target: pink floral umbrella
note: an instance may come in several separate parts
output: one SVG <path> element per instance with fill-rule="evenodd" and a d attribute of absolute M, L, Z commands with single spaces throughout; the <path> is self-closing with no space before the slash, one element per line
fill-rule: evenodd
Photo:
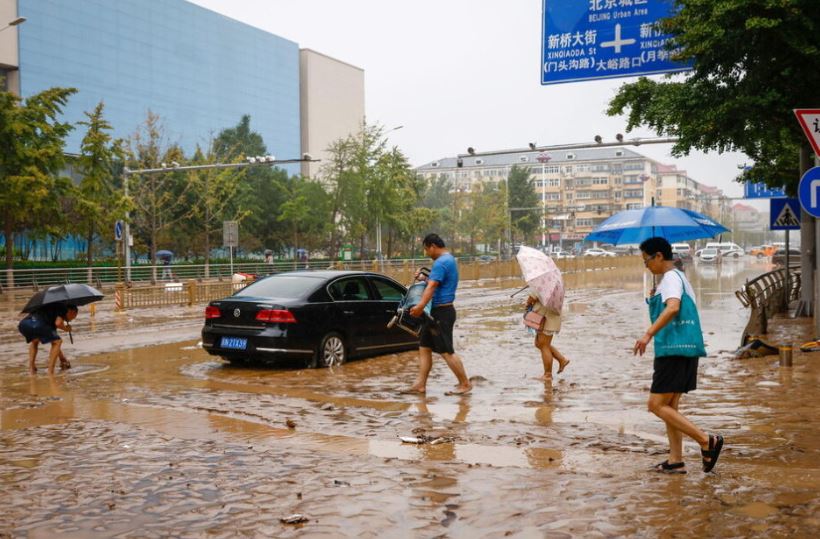
<path fill-rule="evenodd" d="M 560 270 L 549 256 L 535 249 L 524 246 L 521 246 L 516 256 L 517 260 L 522 271 L 523 278 L 538 297 L 541 303 L 555 312 L 561 312 L 564 299 L 564 286 Z"/>

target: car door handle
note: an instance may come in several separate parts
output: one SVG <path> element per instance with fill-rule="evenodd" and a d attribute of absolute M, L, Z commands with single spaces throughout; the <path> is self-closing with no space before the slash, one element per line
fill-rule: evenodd
<path fill-rule="evenodd" d="M 343 314 L 349 315 L 353 315 L 354 313 L 354 311 L 349 311 L 345 310 L 341 312 L 343 312 Z"/>
<path fill-rule="evenodd" d="M 392 310 L 385 310 L 385 313 L 390 314 L 395 314 L 396 312 L 396 310 L 394 309 Z"/>

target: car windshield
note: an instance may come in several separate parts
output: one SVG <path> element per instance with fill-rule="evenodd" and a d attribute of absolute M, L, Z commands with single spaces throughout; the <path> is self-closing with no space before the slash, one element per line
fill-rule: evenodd
<path fill-rule="evenodd" d="M 707 248 L 703 250 L 701 254 L 704 255 L 715 255 L 717 251 L 716 249 L 712 248 Z"/>
<path fill-rule="evenodd" d="M 318 287 L 324 281 L 317 277 L 301 275 L 276 275 L 264 279 L 250 285 L 235 294 L 237 296 L 249 296 L 283 298 L 299 298 Z"/>

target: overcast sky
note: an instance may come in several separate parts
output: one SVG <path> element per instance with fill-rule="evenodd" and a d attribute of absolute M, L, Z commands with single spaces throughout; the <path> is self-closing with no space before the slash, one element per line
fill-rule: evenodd
<path fill-rule="evenodd" d="M 439 158 L 464 153 L 469 145 L 479 151 L 524 147 L 530 142 L 547 145 L 592 141 L 596 133 L 613 142 L 616 133 L 624 133 L 626 138 L 655 136 L 648 130 L 625 132 L 625 119 L 605 115 L 606 105 L 621 84 L 636 79 L 617 79 L 543 86 L 539 83 L 542 0 L 415 0 L 411 1 L 379 0 L 191 0 L 196 4 L 272 33 L 364 69 L 367 120 L 387 128 L 404 125 L 388 137 L 406 153 L 414 167 Z M 741 186 L 733 181 L 739 166 L 748 160 L 743 154 L 696 153 L 681 159 L 671 158 L 669 144 L 634 148 L 644 155 L 687 171 L 694 180 L 723 189 L 728 196 L 741 196 Z"/>

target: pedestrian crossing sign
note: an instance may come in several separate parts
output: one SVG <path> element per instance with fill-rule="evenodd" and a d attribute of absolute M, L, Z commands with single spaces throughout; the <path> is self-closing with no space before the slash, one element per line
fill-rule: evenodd
<path fill-rule="evenodd" d="M 800 204 L 798 198 L 772 198 L 770 201 L 770 230 L 800 230 Z"/>

